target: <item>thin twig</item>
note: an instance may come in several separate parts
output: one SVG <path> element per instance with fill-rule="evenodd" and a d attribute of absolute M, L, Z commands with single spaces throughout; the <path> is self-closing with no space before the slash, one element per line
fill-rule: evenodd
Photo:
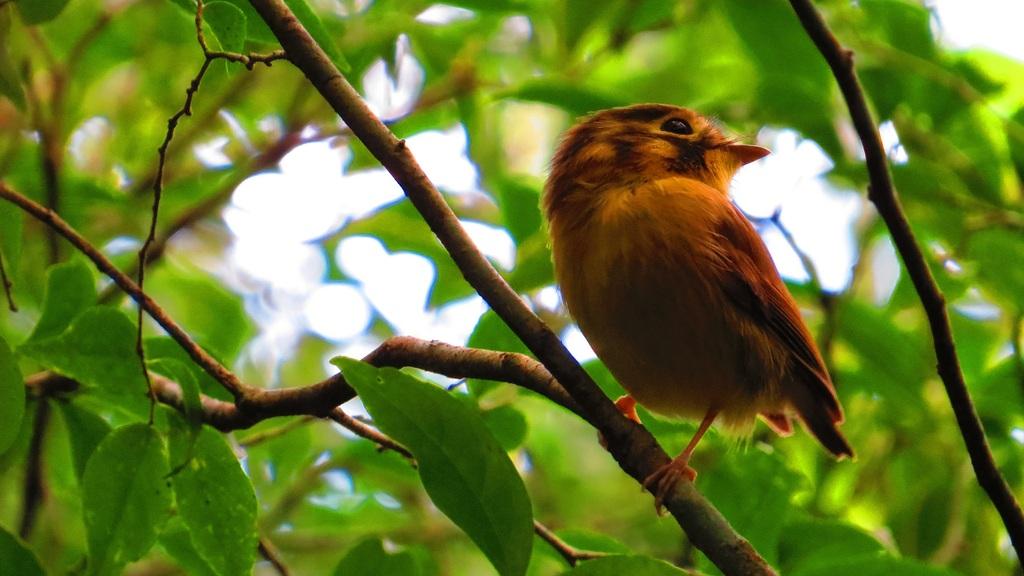
<path fill-rule="evenodd" d="M 155 238 L 151 244 L 146 257 L 146 266 L 151 267 L 163 257 L 172 238 L 182 231 L 191 227 L 213 213 L 229 199 L 239 184 L 255 173 L 275 165 L 290 151 L 303 142 L 301 138 L 301 128 L 290 129 L 277 140 L 242 166 L 233 171 L 219 186 L 217 190 L 175 216 Z M 98 299 L 99 303 L 109 304 L 123 294 L 114 284 L 101 291 Z M 127 275 L 137 275 L 138 260 L 134 260 L 130 267 L 124 270 Z M 173 142 L 181 142 L 176 138 Z"/>
<path fill-rule="evenodd" d="M 238 440 L 238 444 L 244 448 L 249 448 L 270 440 L 283 436 L 296 429 L 304 426 L 316 421 L 317 418 L 310 416 L 306 416 L 289 421 L 283 425 L 246 436 Z"/>
<path fill-rule="evenodd" d="M 585 551 L 577 549 L 562 540 L 551 530 L 538 521 L 534 519 L 534 532 L 566 560 L 570 567 L 575 567 L 579 561 L 599 558 L 607 556 L 606 553 L 590 551 Z"/>
<path fill-rule="evenodd" d="M 886 155 L 876 123 L 869 109 L 853 65 L 853 53 L 840 44 L 810 0 L 789 0 L 803 26 L 828 63 L 844 96 L 855 128 L 862 142 L 870 181 L 868 196 L 884 220 L 922 303 L 930 325 L 938 367 L 937 371 L 944 385 L 963 437 L 978 481 L 999 513 L 1018 556 L 1024 558 L 1024 513 L 996 465 L 985 436 L 984 430 L 966 386 L 959 361 L 944 297 L 935 280 L 903 210 L 893 185 Z"/>
<path fill-rule="evenodd" d="M 137 282 L 140 292 L 145 290 L 145 273 L 147 268 L 148 252 L 155 239 L 163 188 L 163 176 L 166 163 L 166 153 L 172 139 L 179 121 L 183 116 L 191 116 L 193 99 L 212 61 L 208 56 L 186 90 L 186 97 L 182 106 L 168 121 L 164 139 L 158 150 L 159 159 L 157 173 L 153 183 L 153 197 L 150 220 L 147 236 L 138 253 Z M 144 310 L 140 304 L 137 311 L 136 351 L 150 396 L 150 422 L 152 422 L 157 399 L 147 370 L 143 342 Z M 196 26 L 201 29 L 202 0 L 197 5 Z"/>
<path fill-rule="evenodd" d="M 261 556 L 270 563 L 281 576 L 290 576 L 290 571 L 283 562 L 277 549 L 268 538 L 261 536 L 259 540 L 258 550 Z"/>
<path fill-rule="evenodd" d="M 411 452 L 406 448 L 386 435 L 374 428 L 352 417 L 339 408 L 336 408 L 329 413 L 330 419 L 357 435 L 363 438 L 375 443 L 383 450 L 390 450 L 395 452 L 406 458 L 415 466 L 415 461 Z"/>
<path fill-rule="evenodd" d="M 143 307 L 146 311 L 189 355 L 199 366 L 237 398 L 242 396 L 248 388 L 237 377 L 196 344 L 178 324 L 151 298 L 146 294 L 126 275 L 119 270 L 110 260 L 55 213 L 13 190 L 5 183 L 0 180 L 0 197 L 12 202 L 62 236 L 93 262 L 99 270 L 109 277 Z"/>
<path fill-rule="evenodd" d="M 15 303 L 12 292 L 13 285 L 7 275 L 4 265 L 4 259 L 2 254 L 0 254 L 0 282 L 2 282 L 5 295 L 8 303 L 8 307 L 11 312 L 18 312 L 18 309 Z"/>
<path fill-rule="evenodd" d="M 36 401 L 36 410 L 26 464 L 26 473 L 24 483 L 21 515 L 19 525 L 19 534 L 22 539 L 29 540 L 45 495 L 45 490 L 43 468 L 43 455 L 46 444 L 45 436 L 48 429 L 51 415 L 51 406 L 48 399 L 44 396 L 40 396 Z"/>
<path fill-rule="evenodd" d="M 395 179 L 451 256 L 465 278 L 561 384 L 581 409 L 585 418 L 597 427 L 607 441 L 610 451 L 623 469 L 639 482 L 669 462 L 669 457 L 647 430 L 623 416 L 570 354 L 558 337 L 526 305 L 477 249 L 444 199 L 422 170 L 403 141 L 396 138 L 376 116 L 304 28 L 283 0 L 249 0 L 281 43 L 290 61 L 303 72 L 321 95 Z M 734 531 L 722 515 L 688 482 L 679 482 L 666 500 L 666 506 L 697 547 L 726 574 L 774 574 L 773 570 L 748 542 Z"/>

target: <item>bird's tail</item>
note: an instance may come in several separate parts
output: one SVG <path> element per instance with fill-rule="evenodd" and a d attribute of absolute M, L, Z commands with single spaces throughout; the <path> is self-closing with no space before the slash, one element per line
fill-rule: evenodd
<path fill-rule="evenodd" d="M 791 384 L 792 389 L 789 395 L 790 400 L 805 428 L 828 450 L 838 458 L 848 457 L 852 459 L 854 455 L 853 449 L 837 427 L 843 420 L 842 410 L 831 388 L 823 388 L 818 382 L 814 387 L 798 381 Z"/>

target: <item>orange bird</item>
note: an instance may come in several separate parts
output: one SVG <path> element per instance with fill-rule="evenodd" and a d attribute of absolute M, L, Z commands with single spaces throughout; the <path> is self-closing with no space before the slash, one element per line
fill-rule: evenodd
<path fill-rule="evenodd" d="M 544 194 L 544 208 L 549 222 L 556 275 L 565 304 L 593 349 L 629 394 L 615 402 L 622 412 L 637 422 L 636 401 L 656 413 L 702 420 L 696 434 L 680 455 L 646 479 L 645 486 L 654 491 L 658 507 L 680 478 L 694 479 L 697 473 L 687 464 L 696 444 L 717 418 L 733 431 L 749 433 L 758 414 L 780 435 L 790 435 L 793 415 L 835 457 L 853 456 L 852 449 L 837 427 L 844 417 L 827 369 L 796 304 L 781 279 L 762 240 L 728 197 L 728 186 L 737 169 L 770 153 L 764 147 L 742 144 L 724 136 L 712 122 L 691 110 L 663 104 L 643 104 L 597 112 L 567 131 L 556 153 Z"/>

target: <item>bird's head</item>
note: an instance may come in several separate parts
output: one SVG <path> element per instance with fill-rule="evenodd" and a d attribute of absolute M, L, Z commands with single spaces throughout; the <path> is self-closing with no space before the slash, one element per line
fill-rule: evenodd
<path fill-rule="evenodd" d="M 692 178 L 727 193 L 729 182 L 738 167 L 768 155 L 769 151 L 759 146 L 743 144 L 725 136 L 711 120 L 689 109 L 663 104 L 641 104 L 633 106 L 604 110 L 591 115 L 566 132 L 552 162 L 551 172 L 545 192 L 545 205 L 549 212 L 572 195 L 592 193 L 600 189 L 632 186 L 642 182 L 675 176 Z"/>

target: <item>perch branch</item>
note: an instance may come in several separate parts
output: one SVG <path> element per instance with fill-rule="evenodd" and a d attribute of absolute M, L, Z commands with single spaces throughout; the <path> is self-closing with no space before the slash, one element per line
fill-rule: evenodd
<path fill-rule="evenodd" d="M 930 325 L 937 362 L 937 371 L 945 387 L 978 480 L 1000 515 L 1018 556 L 1024 558 L 1024 516 L 1007 483 L 998 470 L 986 439 L 983 427 L 967 389 L 959 362 L 945 301 L 907 219 L 893 185 L 883 144 L 854 68 L 852 52 L 841 45 L 810 0 L 789 0 L 803 26 L 830 66 L 845 99 L 854 125 L 864 149 L 870 182 L 868 196 L 885 222 L 921 301 Z"/>
<path fill-rule="evenodd" d="M 302 71 L 321 95 L 396 180 L 451 256 L 465 278 L 499 316 L 541 361 L 580 407 L 585 418 L 599 429 L 607 441 L 612 454 L 623 469 L 640 482 L 669 461 L 669 457 L 646 430 L 622 416 L 570 354 L 559 339 L 524 303 L 476 248 L 441 195 L 424 173 L 404 143 L 395 137 L 370 110 L 357 92 L 340 73 L 282 0 L 249 0 L 277 37 L 291 62 Z M 680 482 L 666 501 L 666 506 L 693 542 L 726 574 L 772 574 L 772 569 L 747 541 L 734 531 L 722 515 L 688 482 Z"/>

